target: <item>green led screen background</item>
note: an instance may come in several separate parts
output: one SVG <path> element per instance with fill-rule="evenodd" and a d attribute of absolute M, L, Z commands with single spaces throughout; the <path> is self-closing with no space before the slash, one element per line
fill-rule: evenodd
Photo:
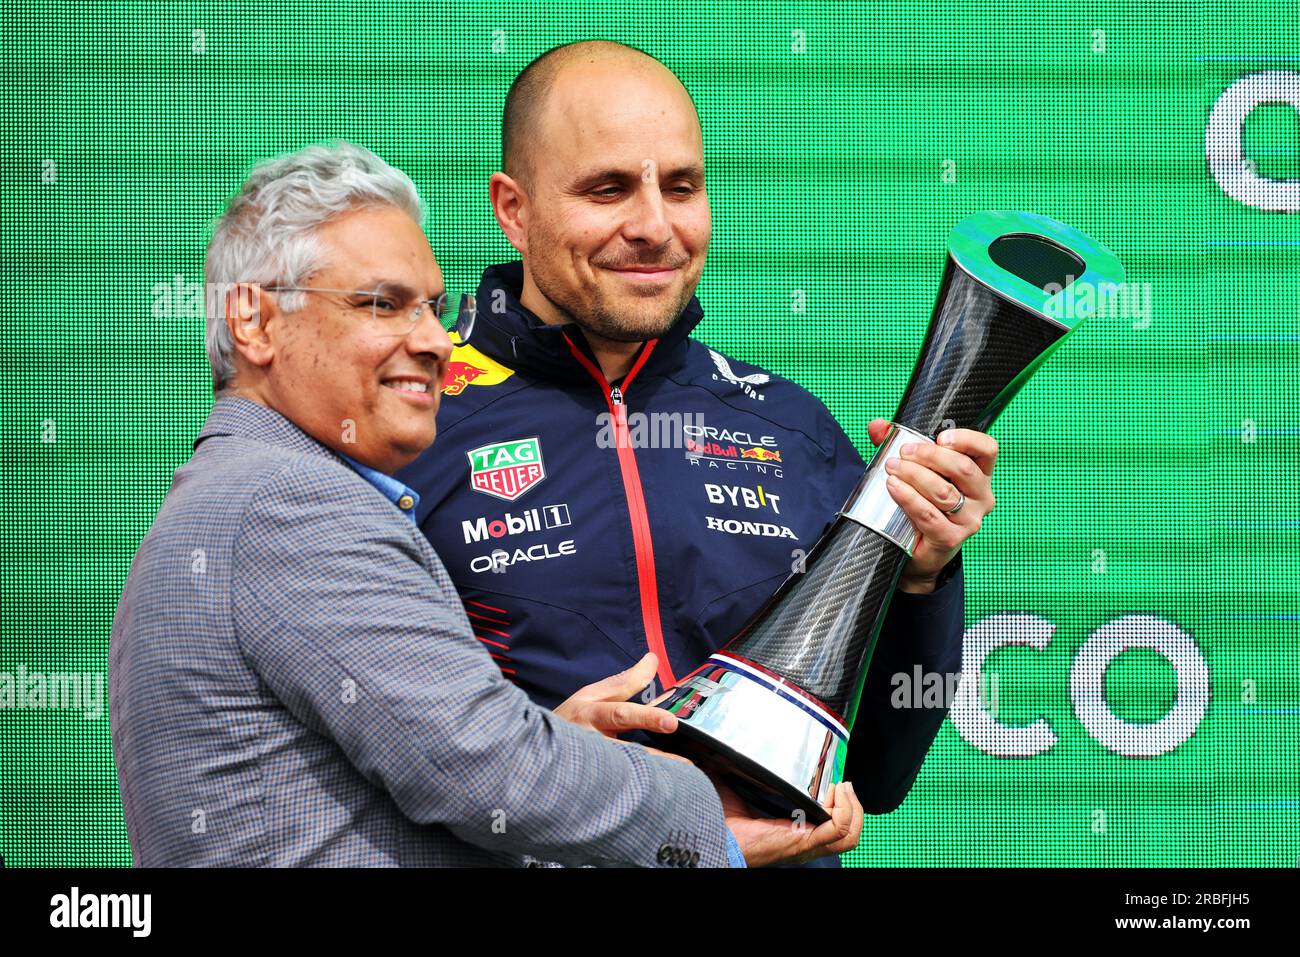
<path fill-rule="evenodd" d="M 633 43 L 664 60 L 692 90 L 703 120 L 714 237 L 699 294 L 706 311 L 699 339 L 800 382 L 825 401 L 864 452 L 870 418 L 891 415 L 906 383 L 935 300 L 949 228 L 966 214 L 989 208 L 1029 209 L 1067 222 L 1109 246 L 1151 296 L 1148 315 L 1090 318 L 998 419 L 997 511 L 965 550 L 968 628 L 1012 614 L 1051 630 L 1045 647 L 1000 647 L 984 665 L 999 677 L 1000 722 L 1023 729 L 1044 721 L 1055 743 L 1031 757 L 992 755 L 946 721 L 906 803 L 890 815 L 869 816 L 852 864 L 910 866 L 1067 865 L 1295 865 L 1300 856 L 1298 611 L 1296 359 L 1300 357 L 1300 214 L 1264 213 L 1227 197 L 1207 170 L 1204 130 L 1211 105 L 1236 78 L 1260 70 L 1300 70 L 1300 36 L 1285 5 L 1066 3 L 813 5 L 646 1 L 629 4 L 214 4 L 127 3 L 99 13 L 77 3 L 4 5 L 5 114 L 0 120 L 3 313 L 0 500 L 1 672 L 106 672 L 111 621 L 130 561 L 212 402 L 199 308 L 184 284 L 200 282 L 209 226 L 254 160 L 339 137 L 368 146 L 412 176 L 430 208 L 425 230 L 453 291 L 472 290 L 482 267 L 513 257 L 487 205 L 487 176 L 497 168 L 499 113 L 509 81 L 535 55 L 557 43 L 598 36 Z M 9 866 L 130 864 L 106 714 L 12 708 L 0 710 L 0 854 Z M 1157 757 L 1121 756 L 1097 740 L 1071 701 L 1070 672 L 1098 630 L 1132 615 L 1187 635 L 1208 671 L 1209 706 L 1187 740 Z M 1109 709 L 1131 725 L 1159 721 L 1177 700 L 1175 666 L 1156 652 L 1135 647 L 1111 661 L 1103 680 Z M 1300 113 L 1267 104 L 1243 124 L 1244 147 L 1263 176 L 1300 177 Z"/>

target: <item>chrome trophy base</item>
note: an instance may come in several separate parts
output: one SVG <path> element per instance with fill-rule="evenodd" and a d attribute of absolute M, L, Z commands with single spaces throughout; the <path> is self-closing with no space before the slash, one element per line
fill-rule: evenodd
<path fill-rule="evenodd" d="M 766 804 L 761 810 L 785 817 L 802 810 L 805 819 L 815 825 L 830 818 L 823 806 L 833 785 L 842 781 L 849 732 L 841 719 L 787 680 L 750 662 L 720 651 L 673 689 L 671 696 L 659 705 L 677 716 L 679 724 L 675 735 L 699 746 L 738 778 L 735 790 L 752 803 Z"/>

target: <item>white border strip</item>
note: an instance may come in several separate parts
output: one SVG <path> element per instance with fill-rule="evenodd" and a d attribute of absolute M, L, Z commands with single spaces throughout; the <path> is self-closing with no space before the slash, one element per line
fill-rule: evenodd
<path fill-rule="evenodd" d="M 796 704 L 820 717 L 845 739 L 849 739 L 849 732 L 837 718 L 798 691 L 793 690 L 796 686 L 783 682 L 775 682 L 771 676 L 721 652 L 711 654 L 710 660 L 715 660 L 724 665 L 744 672 L 770 688 L 781 691 L 787 696 L 794 699 Z"/>

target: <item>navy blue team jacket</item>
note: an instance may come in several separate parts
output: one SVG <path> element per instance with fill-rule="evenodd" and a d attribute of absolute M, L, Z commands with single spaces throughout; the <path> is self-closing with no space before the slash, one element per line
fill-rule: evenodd
<path fill-rule="evenodd" d="M 579 328 L 544 324 L 519 303 L 523 266 L 516 262 L 487 269 L 479 286 L 477 319 L 468 341 L 455 348 L 444 383 L 435 444 L 397 477 L 420 493 L 417 521 L 448 569 L 479 638 L 506 675 L 544 706 L 553 707 L 586 684 L 626 669 L 651 649 L 660 658 L 658 689 L 691 672 L 736 632 L 791 572 L 839 510 L 866 466 L 823 403 L 794 383 L 723 355 L 688 337 L 703 315 L 694 297 L 670 332 L 645 344 L 624 379 L 607 383 Z M 946 714 L 944 709 L 893 709 L 891 675 L 960 670 L 965 588 L 958 554 L 929 596 L 896 592 L 873 659 L 848 751 L 847 775 L 868 813 L 895 809 L 906 795 Z"/>

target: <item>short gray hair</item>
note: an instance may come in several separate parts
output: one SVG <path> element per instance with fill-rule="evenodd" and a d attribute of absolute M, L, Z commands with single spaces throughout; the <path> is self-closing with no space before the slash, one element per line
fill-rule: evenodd
<path fill-rule="evenodd" d="M 411 178 L 367 149 L 341 141 L 315 145 L 256 164 L 217 222 L 205 258 L 206 348 L 217 394 L 228 388 L 235 372 L 234 345 L 225 319 L 227 297 L 234 283 L 297 285 L 322 265 L 322 251 L 314 232 L 334 217 L 358 208 L 391 205 L 404 211 L 422 225 L 425 210 Z M 278 302 L 284 311 L 293 313 L 304 306 L 303 293 L 284 293 Z"/>

